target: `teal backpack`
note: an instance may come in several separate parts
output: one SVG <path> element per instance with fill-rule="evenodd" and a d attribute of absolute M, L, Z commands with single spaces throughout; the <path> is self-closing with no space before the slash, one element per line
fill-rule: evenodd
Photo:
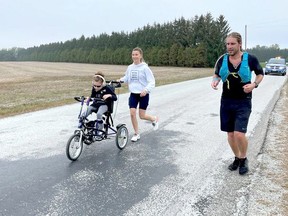
<path fill-rule="evenodd" d="M 245 52 L 243 53 L 243 57 L 240 68 L 238 72 L 239 76 L 241 77 L 241 81 L 244 83 L 250 82 L 251 80 L 251 71 L 248 64 L 248 54 L 249 53 Z M 220 70 L 219 74 L 222 80 L 222 82 L 225 82 L 230 73 L 229 71 L 228 64 L 228 54 L 224 54 L 222 65 L 220 69 Z"/>

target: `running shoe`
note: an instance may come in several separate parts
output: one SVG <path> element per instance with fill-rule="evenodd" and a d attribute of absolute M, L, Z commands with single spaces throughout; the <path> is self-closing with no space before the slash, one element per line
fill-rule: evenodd
<path fill-rule="evenodd" d="M 159 120 L 157 116 L 155 116 L 155 120 L 152 122 L 153 130 L 157 130 L 159 126 Z"/>
<path fill-rule="evenodd" d="M 132 142 L 135 142 L 140 139 L 140 134 L 134 134 L 131 139 Z"/>
<path fill-rule="evenodd" d="M 239 165 L 239 174 L 242 175 L 246 174 L 249 170 L 248 163 L 248 159 L 246 158 L 242 159 L 241 157 Z"/>
<path fill-rule="evenodd" d="M 239 166 L 239 162 L 240 162 L 238 157 L 235 157 L 234 162 L 233 160 L 233 164 L 232 162 L 228 167 L 229 170 L 233 171 L 237 170 Z"/>

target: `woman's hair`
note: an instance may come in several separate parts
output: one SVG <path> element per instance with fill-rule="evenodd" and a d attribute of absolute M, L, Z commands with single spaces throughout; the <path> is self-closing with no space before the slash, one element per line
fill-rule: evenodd
<path fill-rule="evenodd" d="M 230 37 L 231 37 L 235 38 L 240 45 L 241 47 L 241 52 L 242 50 L 242 37 L 240 33 L 236 32 L 233 32 L 229 34 L 228 33 L 227 38 Z"/>
<path fill-rule="evenodd" d="M 145 62 L 144 59 L 143 55 L 143 51 L 140 47 L 136 47 L 131 51 L 133 52 L 134 51 L 138 51 L 142 57 L 140 60 L 140 62 Z"/>
<path fill-rule="evenodd" d="M 96 72 L 93 76 L 93 81 L 98 82 L 99 82 L 99 81 L 105 85 L 106 83 L 104 76 L 104 74 L 100 71 Z"/>

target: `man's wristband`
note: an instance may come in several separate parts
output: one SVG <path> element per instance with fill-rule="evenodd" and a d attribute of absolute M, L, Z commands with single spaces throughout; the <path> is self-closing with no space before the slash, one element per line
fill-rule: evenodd
<path fill-rule="evenodd" d="M 259 84 L 255 81 L 254 80 L 255 88 L 257 88 Z"/>

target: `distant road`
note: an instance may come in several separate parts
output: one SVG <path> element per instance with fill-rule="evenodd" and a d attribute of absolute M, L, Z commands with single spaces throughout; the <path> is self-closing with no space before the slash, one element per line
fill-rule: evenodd
<path fill-rule="evenodd" d="M 219 130 L 219 109 L 221 89 L 215 91 L 210 86 L 211 78 L 206 78 L 168 85 L 155 88 L 151 95 L 150 107 L 147 112 L 159 115 L 160 119 L 160 126 L 158 131 L 153 131 L 150 123 L 140 122 L 141 134 L 141 140 L 136 143 L 129 142 L 126 148 L 122 151 L 117 150 L 114 139 L 86 146 L 78 161 L 72 163 L 66 158 L 65 151 L 66 142 L 76 127 L 79 104 L 69 105 L 2 119 L 0 121 L 0 191 L 0 215 L 127 215 L 238 215 L 248 215 L 250 184 L 255 178 L 253 174 L 257 166 L 257 157 L 264 139 L 270 112 L 279 97 L 280 91 L 287 78 L 280 76 L 266 76 L 258 89 L 253 90 L 253 110 L 248 128 L 250 172 L 245 176 L 241 176 L 236 172 L 230 172 L 227 167 L 233 157 L 232 153 L 226 141 L 226 134 Z M 133 133 L 127 104 L 128 94 L 122 94 L 119 98 L 115 120 L 115 126 L 119 123 L 126 123 L 131 135 Z"/>

